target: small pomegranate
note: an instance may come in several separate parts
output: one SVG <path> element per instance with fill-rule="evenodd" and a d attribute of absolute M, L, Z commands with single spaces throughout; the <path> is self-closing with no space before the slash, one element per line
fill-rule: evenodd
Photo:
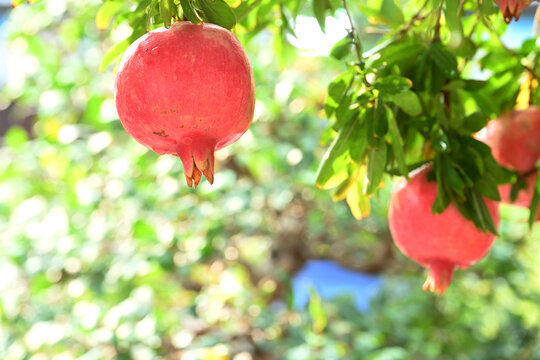
<path fill-rule="evenodd" d="M 484 128 L 475 135 L 477 139 L 489 145 L 492 150 L 493 157 L 503 166 L 521 173 L 526 173 L 534 169 L 536 163 L 540 156 L 540 109 L 534 105 L 524 110 L 506 112 L 499 119 L 490 121 Z"/>
<path fill-rule="evenodd" d="M 403 179 L 394 189 L 389 208 L 389 222 L 391 234 L 396 245 L 404 254 L 421 265 L 429 269 L 429 274 L 423 288 L 442 295 L 450 284 L 455 267 L 463 269 L 469 267 L 486 255 L 494 240 L 494 235 L 480 230 L 470 221 L 464 218 L 454 204 L 450 204 L 446 210 L 438 215 L 433 214 L 431 209 L 437 195 L 437 187 L 435 182 L 428 182 L 427 176 L 431 169 L 430 165 L 410 173 L 410 183 Z M 486 204 L 497 226 L 498 223 L 498 206 L 496 202 L 485 199 Z"/>
<path fill-rule="evenodd" d="M 147 33 L 131 45 L 122 58 L 115 81 L 115 99 L 119 117 L 127 132 L 143 145 L 160 154 L 171 154 L 181 158 L 188 186 L 197 186 L 203 173 L 209 182 L 214 183 L 214 152 L 238 140 L 248 128 L 253 118 L 255 97 L 253 72 L 248 58 L 240 43 L 230 31 L 212 24 L 195 25 L 189 22 L 176 22 L 168 29 L 160 28 Z"/>
<path fill-rule="evenodd" d="M 495 0 L 498 4 L 504 19 L 506 23 L 510 23 L 513 17 L 517 22 L 522 12 L 526 7 L 530 5 L 533 0 Z"/>

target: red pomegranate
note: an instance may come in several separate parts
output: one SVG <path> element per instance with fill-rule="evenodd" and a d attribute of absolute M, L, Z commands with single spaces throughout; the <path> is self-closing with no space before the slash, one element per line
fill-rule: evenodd
<path fill-rule="evenodd" d="M 130 46 L 121 60 L 115 83 L 115 100 L 120 119 L 127 132 L 143 145 L 160 154 L 170 154 L 178 156 L 182 161 L 188 186 L 197 186 L 203 174 L 211 184 L 214 177 L 214 152 L 238 140 L 248 128 L 253 118 L 255 97 L 253 72 L 248 58 L 240 43 L 230 31 L 212 24 L 195 25 L 189 22 L 176 22 L 168 29 L 160 28 L 144 35 Z"/>
<path fill-rule="evenodd" d="M 522 12 L 533 0 L 495 0 L 499 5 L 501 12 L 506 23 L 509 23 L 514 17 L 517 22 Z"/>
<path fill-rule="evenodd" d="M 418 169 L 410 174 L 410 183 L 403 179 L 394 189 L 389 208 L 389 222 L 391 234 L 396 245 L 404 254 L 421 265 L 429 269 L 429 274 L 423 288 L 442 295 L 450 284 L 455 267 L 463 269 L 473 265 L 487 253 L 494 240 L 494 235 L 477 229 L 473 222 L 464 218 L 454 204 L 450 204 L 444 212 L 438 215 L 433 214 L 431 209 L 437 195 L 437 187 L 435 182 L 428 182 L 427 177 L 432 168 L 428 166 Z M 496 202 L 485 199 L 488 208 L 497 226 L 498 223 L 498 206 Z"/>
<path fill-rule="evenodd" d="M 478 132 L 475 136 L 478 140 L 485 142 L 492 150 L 493 157 L 503 166 L 521 173 L 526 173 L 534 169 L 536 163 L 540 156 L 540 109 L 534 105 L 524 110 L 506 112 L 499 119 L 490 121 L 485 128 Z"/>

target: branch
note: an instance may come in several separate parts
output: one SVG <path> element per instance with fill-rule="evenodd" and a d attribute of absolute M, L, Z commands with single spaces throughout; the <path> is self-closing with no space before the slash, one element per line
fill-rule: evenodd
<path fill-rule="evenodd" d="M 349 21 L 351 25 L 351 31 L 356 52 L 359 62 L 362 62 L 362 57 L 360 45 L 360 42 L 357 30 L 355 28 L 352 17 L 347 4 L 346 0 L 342 0 L 344 8 L 348 17 Z"/>

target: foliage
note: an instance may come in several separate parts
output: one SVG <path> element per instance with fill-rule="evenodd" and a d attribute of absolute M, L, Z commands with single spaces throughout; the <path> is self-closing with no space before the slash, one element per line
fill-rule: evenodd
<path fill-rule="evenodd" d="M 499 238 L 489 257 L 467 273 L 459 273 L 443 299 L 420 292 L 419 269 L 392 250 L 385 218 L 391 175 L 401 175 L 432 160 L 440 192 L 434 209 L 440 212 L 452 200 L 479 226 L 494 230 L 482 210 L 482 196 L 497 198 L 496 185 L 507 182 L 513 177 L 495 163 L 487 148 L 470 137 L 490 119 L 515 105 L 519 95 L 534 104 L 538 100 L 536 39 L 526 40 L 519 49 L 505 49 L 499 39 L 506 26 L 491 2 L 414 0 L 401 4 L 391 0 L 347 2 L 356 29 L 336 44 L 329 58 L 304 57 L 289 43 L 299 15 L 314 16 L 324 30 L 328 16 L 344 14 L 343 2 L 333 0 L 163 1 L 44 0 L 12 10 L 9 22 L 10 73 L 0 100 L 15 103 L 11 113 L 18 118 L 32 117 L 31 127 L 13 126 L 3 138 L 0 160 L 0 359 L 295 359 L 540 359 L 538 331 L 538 228 L 527 234 L 526 211 L 504 206 Z M 114 68 L 127 46 L 145 32 L 185 16 L 189 21 L 213 21 L 231 28 L 244 44 L 253 63 L 257 86 L 256 120 L 248 133 L 229 150 L 219 151 L 215 186 L 204 183 L 195 192 L 183 186 L 180 161 L 171 157 L 160 157 L 135 143 L 117 122 L 112 91 Z M 293 309 L 290 278 L 308 259 L 334 259 L 356 270 L 385 273 L 385 285 L 367 312 L 359 312 L 348 298 L 325 301 L 314 292 L 307 309 Z M 317 139 L 330 146 L 325 156 Z M 523 76 L 529 76 L 528 86 L 518 86 Z M 332 198 L 312 185 L 332 190 Z M 479 79 L 479 70 L 491 75 Z"/>

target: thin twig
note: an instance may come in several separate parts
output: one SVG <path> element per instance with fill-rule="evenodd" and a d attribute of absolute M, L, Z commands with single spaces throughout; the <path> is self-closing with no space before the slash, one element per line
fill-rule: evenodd
<path fill-rule="evenodd" d="M 346 0 L 342 0 L 344 8 L 348 17 L 351 27 L 351 31 L 353 38 L 356 54 L 358 58 L 359 61 L 362 62 L 362 57 L 359 39 L 359 37 L 354 25 L 352 17 L 347 4 Z"/>
<path fill-rule="evenodd" d="M 417 21 L 421 21 L 425 19 L 427 15 L 421 15 L 422 12 L 426 7 L 429 3 L 430 0 L 426 0 L 424 3 L 411 19 L 402 29 L 400 29 L 399 33 L 402 34 L 406 33 L 410 28 L 412 28 Z"/>

